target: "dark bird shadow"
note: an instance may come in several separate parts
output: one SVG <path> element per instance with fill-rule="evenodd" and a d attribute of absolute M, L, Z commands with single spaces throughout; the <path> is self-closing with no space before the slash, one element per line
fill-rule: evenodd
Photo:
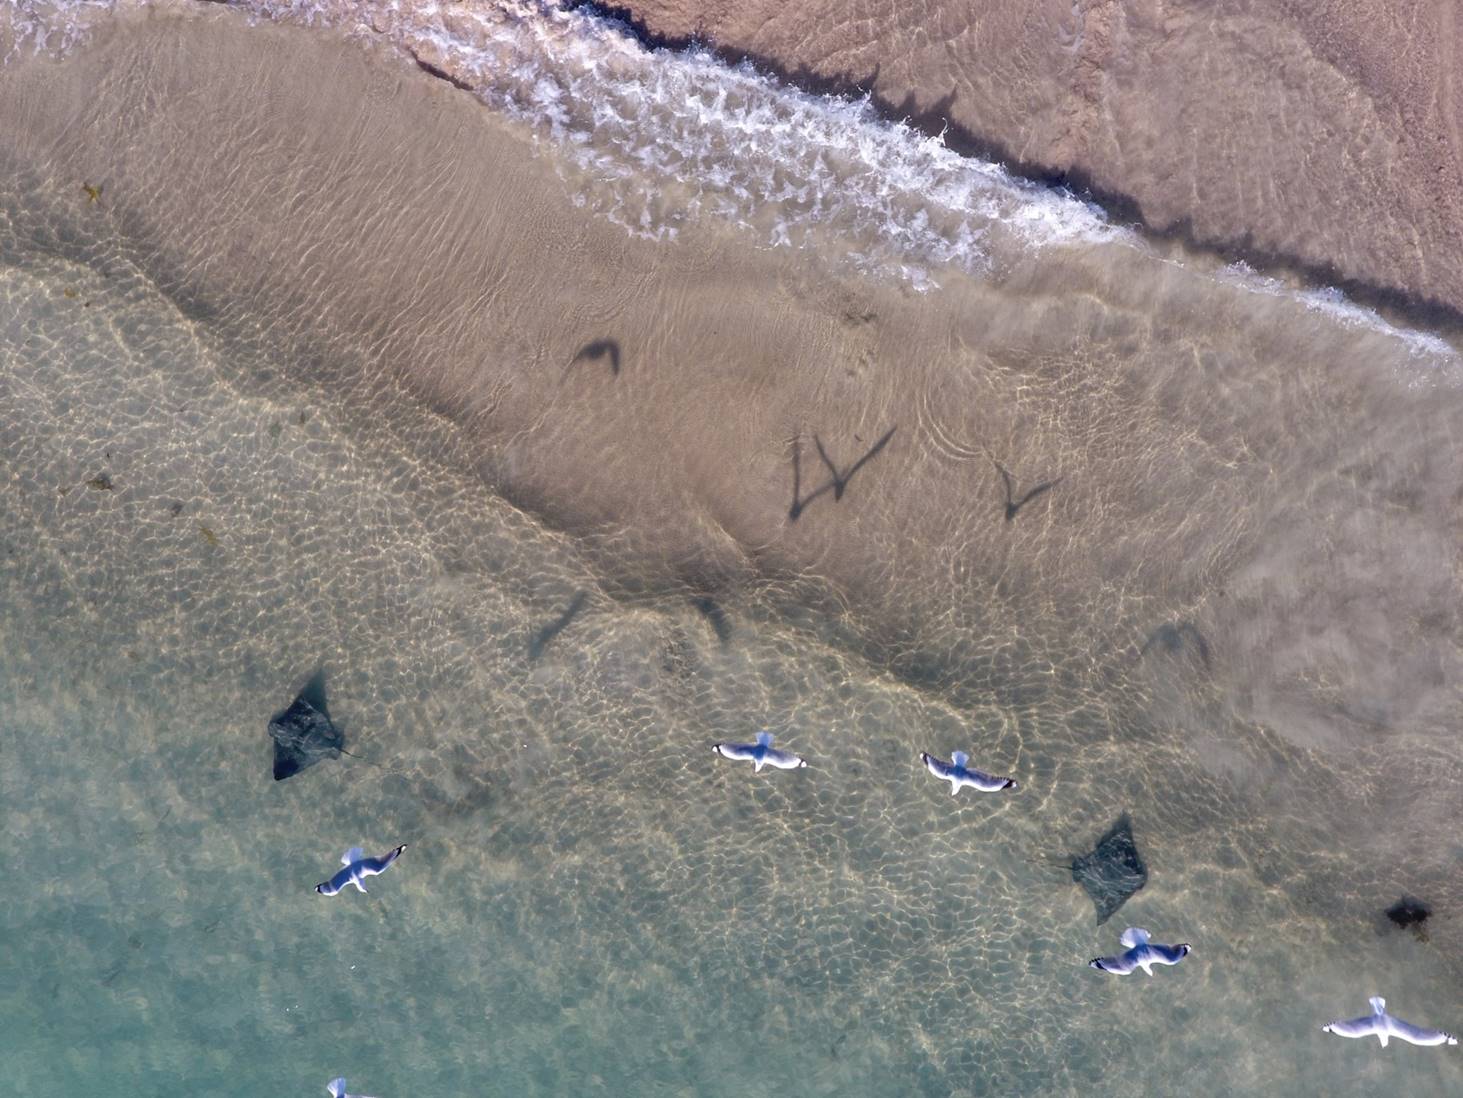
<path fill-rule="evenodd" d="M 817 498 L 829 491 L 833 492 L 835 501 L 840 499 L 854 475 L 883 450 L 897 430 L 897 425 L 892 427 L 867 451 L 845 471 L 840 471 L 827 452 L 818 436 L 814 435 L 815 446 L 823 463 L 830 473 L 830 480 L 804 497 L 801 493 L 801 455 L 800 436 L 792 440 L 792 452 L 794 477 L 793 500 L 788 517 L 795 522 L 804 508 Z"/>
<path fill-rule="evenodd" d="M 897 425 L 890 428 L 869 450 L 842 474 L 828 455 L 818 436 L 814 435 L 815 445 L 824 464 L 828 469 L 833 480 L 835 501 L 841 499 L 844 491 L 852 478 L 861 468 L 875 457 L 888 443 L 897 429 Z"/>
<path fill-rule="evenodd" d="M 1018 499 L 1014 498 L 1015 489 L 1013 479 L 1000 463 L 992 461 L 1002 477 L 1005 494 L 1005 520 L 1010 523 L 1024 505 L 1063 482 L 1064 477 L 1059 477 L 1051 481 L 1040 484 L 1030 490 Z"/>
<path fill-rule="evenodd" d="M 274 741 L 273 777 L 277 781 L 286 779 L 326 758 L 338 758 L 343 751 L 344 735 L 333 723 L 328 712 L 323 668 L 319 668 L 304 686 L 290 706 L 273 717 L 267 730 Z"/>
<path fill-rule="evenodd" d="M 1125 812 L 1089 853 L 1072 859 L 1071 866 L 1072 878 L 1082 886 L 1094 903 L 1098 925 L 1106 922 L 1129 898 L 1146 884 L 1148 877 L 1147 869 L 1136 848 L 1129 817 Z"/>
<path fill-rule="evenodd" d="M 599 339 L 586 344 L 577 351 L 565 372 L 581 361 L 607 359 L 613 376 L 618 377 L 621 371 L 621 349 L 618 341 L 611 339 Z"/>
<path fill-rule="evenodd" d="M 588 592 L 580 591 L 575 594 L 568 606 L 559 617 L 542 628 L 531 641 L 529 647 L 530 659 L 537 660 L 548 644 L 556 638 L 573 620 L 587 602 Z"/>
<path fill-rule="evenodd" d="M 793 498 L 789 513 L 789 520 L 797 521 L 804 508 L 820 496 L 835 489 L 835 485 L 831 480 L 805 497 L 801 493 L 801 445 L 800 436 L 791 439 L 793 475 Z"/>

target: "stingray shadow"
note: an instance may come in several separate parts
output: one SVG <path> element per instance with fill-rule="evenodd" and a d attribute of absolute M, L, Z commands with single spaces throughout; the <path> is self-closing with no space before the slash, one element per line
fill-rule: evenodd
<path fill-rule="evenodd" d="M 1146 657 L 1150 651 L 1157 650 L 1171 656 L 1178 656 L 1184 651 L 1187 644 L 1191 643 L 1204 668 L 1209 669 L 1211 665 L 1211 650 L 1205 637 L 1194 625 L 1186 621 L 1162 624 L 1152 632 L 1140 649 L 1139 658 Z"/>
<path fill-rule="evenodd" d="M 274 716 L 269 723 L 268 731 L 274 743 L 273 777 L 277 781 L 286 779 L 326 758 L 338 758 L 343 751 L 344 733 L 332 723 L 328 711 L 324 671 L 318 668 L 289 707 Z"/>
<path fill-rule="evenodd" d="M 559 617 L 542 628 L 531 641 L 529 647 L 530 659 L 537 660 L 548 644 L 572 622 L 588 600 L 588 592 L 580 591 L 575 594 L 568 606 Z"/>
<path fill-rule="evenodd" d="M 724 608 L 709 596 L 700 596 L 692 599 L 692 606 L 705 617 L 722 645 L 729 643 L 733 630 L 731 622 Z"/>

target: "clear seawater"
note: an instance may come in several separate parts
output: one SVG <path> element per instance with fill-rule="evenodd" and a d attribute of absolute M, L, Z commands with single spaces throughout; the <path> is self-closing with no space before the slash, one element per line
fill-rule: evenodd
<path fill-rule="evenodd" d="M 781 582 L 717 592 L 626 585 L 576 539 L 495 492 L 455 425 L 386 387 L 359 400 L 279 359 L 269 338 L 169 293 L 107 239 L 29 230 L 52 191 L 7 186 L 0 278 L 0 924 L 0 1079 L 12 1095 L 228 1096 L 318 1094 L 338 1074 L 366 1095 L 878 1096 L 1459 1093 L 1459 1050 L 1335 1041 L 1318 1028 L 1382 993 L 1399 1016 L 1448 1029 L 1463 1024 L 1457 957 L 1444 953 L 1463 845 L 1454 829 L 1407 827 L 1410 782 L 1436 822 L 1459 794 L 1426 778 L 1451 772 L 1454 707 L 1372 755 L 1250 726 L 1246 739 L 1196 646 L 1158 642 L 1143 659 L 1080 650 L 1089 605 L 1017 592 L 1024 636 L 989 636 L 956 615 L 941 637 L 951 653 L 994 652 L 967 681 L 927 678 L 830 612 L 826 589 L 800 604 Z M 831 230 L 873 279 L 909 253 L 911 296 L 985 270 L 973 241 L 929 227 L 893 243 L 877 234 L 907 209 L 866 206 L 853 194 Z M 350 755 L 274 783 L 267 722 L 320 667 Z M 1065 865 L 1127 811 L 1151 878 L 1105 926 Z M 679 218 L 728 217 L 765 248 L 782 238 L 725 196 L 680 206 L 664 225 L 625 213 L 623 179 L 583 159 L 585 215 L 663 230 Z M 1196 949 L 1180 967 L 1116 980 L 1086 967 L 1131 923 Z M 950 795 L 919 766 L 918 752 L 954 749 L 1023 783 L 1016 795 Z M 813 765 L 759 775 L 713 757 L 709 745 L 768 728 Z M 1065 211 L 1076 246 L 1143 248 L 1077 202 L 1019 187 L 990 201 Z M 802 126 L 787 148 L 818 140 L 811 98 L 783 102 L 737 71 L 729 95 L 768 96 L 736 125 Z M 410 844 L 392 871 L 329 900 L 311 891 L 354 844 L 375 852 Z M 1390 930 L 1377 914 L 1423 873 L 1440 901 L 1430 936 Z M 932 155 L 950 187 L 961 165 L 844 104 L 827 106 L 828 135 L 865 125 L 909 159 Z M 1397 791 L 1341 829 L 1327 807 L 1369 776 Z M 1315 290 L 1296 307 L 1343 331 L 1384 322 Z M 1214 284 L 1265 309 L 1286 289 L 1229 269 Z M 674 86 L 717 62 L 634 54 Z M 1294 405 L 1277 413 L 1298 462 L 1320 450 Z M 1447 451 L 1441 430 L 1404 455 L 1418 479 L 1448 480 L 1418 455 Z M 1443 360 L 1452 353 L 1436 336 L 1401 333 Z M 541 634 L 583 593 L 580 611 L 551 638 Z M 535 102 L 485 102 L 521 122 Z"/>

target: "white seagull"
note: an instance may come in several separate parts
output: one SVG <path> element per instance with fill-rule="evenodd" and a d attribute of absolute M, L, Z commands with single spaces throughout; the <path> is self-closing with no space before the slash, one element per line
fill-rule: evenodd
<path fill-rule="evenodd" d="M 359 1095 L 348 1095 L 346 1089 L 346 1081 L 344 1077 L 338 1077 L 329 1083 L 327 1089 L 332 1098 L 367 1098 L 367 1096 Z"/>
<path fill-rule="evenodd" d="M 1416 1045 L 1425 1046 L 1458 1044 L 1457 1038 L 1443 1031 L 1420 1028 L 1388 1014 L 1385 1009 L 1385 999 L 1381 997 L 1370 997 L 1369 1002 L 1373 1010 L 1371 1015 L 1353 1019 L 1333 1022 L 1321 1027 L 1324 1032 L 1348 1038 L 1360 1038 L 1376 1036 L 1384 1048 L 1391 1036 Z"/>
<path fill-rule="evenodd" d="M 718 754 L 728 759 L 754 762 L 754 772 L 759 772 L 766 765 L 785 770 L 804 767 L 808 764 L 804 759 L 792 753 L 775 749 L 771 746 L 773 742 L 773 734 L 763 731 L 758 733 L 754 744 L 741 744 L 720 742 L 713 745 L 713 750 Z"/>
<path fill-rule="evenodd" d="M 341 856 L 341 863 L 344 867 L 329 880 L 316 886 L 316 892 L 329 896 L 335 895 L 348 885 L 353 884 L 362 893 L 368 892 L 362 882 L 365 877 L 382 874 L 406 849 L 406 844 L 402 844 L 380 858 L 366 858 L 361 847 L 352 847 Z"/>
<path fill-rule="evenodd" d="M 1117 975 L 1127 975 L 1140 966 L 1148 976 L 1152 975 L 1152 964 L 1177 965 L 1192 949 L 1186 942 L 1171 946 L 1149 942 L 1149 931 L 1135 927 L 1129 927 L 1123 931 L 1119 941 L 1128 950 L 1119 956 L 1095 958 L 1088 963 L 1090 967 Z"/>
<path fill-rule="evenodd" d="M 1018 788 L 1018 784 L 1014 779 L 989 775 L 981 771 L 967 767 L 968 757 L 964 752 L 957 751 L 952 753 L 952 761 L 948 763 L 923 751 L 920 757 L 930 773 L 940 779 L 951 783 L 951 796 L 957 795 L 962 786 L 969 786 L 985 793 Z"/>

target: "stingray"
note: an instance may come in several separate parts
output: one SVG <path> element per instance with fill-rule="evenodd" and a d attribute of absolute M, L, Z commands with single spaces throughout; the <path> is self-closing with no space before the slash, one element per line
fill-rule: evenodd
<path fill-rule="evenodd" d="M 1071 864 L 1072 877 L 1085 889 L 1095 905 L 1098 925 L 1104 923 L 1136 892 L 1146 885 L 1148 874 L 1133 839 L 1130 817 L 1125 813 L 1099 841 L 1091 852 L 1074 859 Z"/>
<path fill-rule="evenodd" d="M 317 671 L 288 708 L 273 717 L 269 725 L 269 733 L 274 741 L 273 777 L 276 781 L 288 778 L 326 758 L 338 758 L 343 749 L 343 734 L 330 719 L 327 706 L 323 671 Z"/>

